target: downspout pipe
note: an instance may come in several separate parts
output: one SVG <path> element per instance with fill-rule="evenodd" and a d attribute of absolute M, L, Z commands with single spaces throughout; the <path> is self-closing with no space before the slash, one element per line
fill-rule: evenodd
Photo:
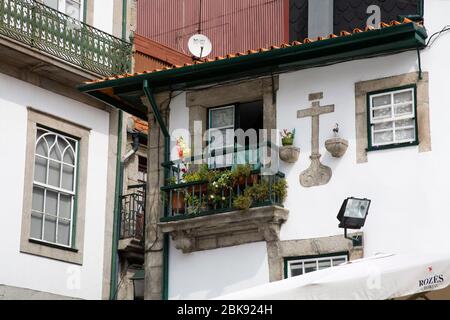
<path fill-rule="evenodd" d="M 167 163 L 170 159 L 170 135 L 166 125 L 163 120 L 154 96 L 152 89 L 150 88 L 148 80 L 144 80 L 143 85 L 143 90 L 147 98 L 148 99 L 154 115 L 159 125 L 164 137 L 164 163 Z M 169 261 L 169 235 L 164 233 L 163 246 L 163 260 L 162 299 L 167 301 L 168 297 L 168 283 Z M 166 181 L 169 174 L 168 169 L 164 167 L 164 181 Z"/>

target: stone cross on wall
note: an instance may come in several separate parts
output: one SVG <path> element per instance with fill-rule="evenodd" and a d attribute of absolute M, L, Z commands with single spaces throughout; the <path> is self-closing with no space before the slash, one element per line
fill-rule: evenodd
<path fill-rule="evenodd" d="M 322 114 L 330 113 L 334 112 L 334 105 L 320 106 L 320 101 L 323 97 L 323 92 L 318 93 L 313 93 L 309 95 L 309 101 L 313 101 L 311 108 L 300 110 L 297 113 L 297 118 L 311 117 L 312 119 L 311 157 L 310 155 L 311 163 L 309 168 L 301 173 L 300 178 L 300 184 L 305 187 L 312 187 L 327 184 L 332 177 L 332 169 L 320 163 L 321 154 L 319 152 L 319 116 Z"/>

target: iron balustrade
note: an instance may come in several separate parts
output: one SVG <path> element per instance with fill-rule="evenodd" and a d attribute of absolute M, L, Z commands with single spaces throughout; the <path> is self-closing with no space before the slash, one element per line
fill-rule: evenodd
<path fill-rule="evenodd" d="M 131 238 L 136 239 L 143 241 L 144 240 L 145 218 L 145 197 L 146 199 L 145 187 L 141 186 L 135 186 L 137 187 L 134 189 L 141 188 L 141 190 L 122 196 L 121 207 L 121 218 L 120 235 L 120 239 L 127 239 Z"/>
<path fill-rule="evenodd" d="M 40 3 L 34 0 L 0 0 L 0 34 L 56 57 L 77 66 L 101 75 L 107 76 L 129 72 L 131 67 L 132 48 L 131 44 Z"/>
<path fill-rule="evenodd" d="M 161 188 L 164 217 L 160 221 L 166 221 L 190 218 L 197 216 L 227 212 L 237 210 L 234 206 L 234 199 L 243 194 L 248 187 L 264 183 L 268 189 L 265 196 L 253 201 L 250 207 L 257 207 L 273 205 L 283 206 L 282 199 L 271 187 L 286 176 L 281 172 L 264 170 L 265 166 L 261 159 L 266 157 L 261 157 L 261 145 L 256 148 L 248 147 L 234 147 L 222 149 L 224 150 L 210 152 L 207 157 L 201 156 L 192 157 L 182 160 L 171 161 L 162 165 L 165 169 L 169 178 L 165 186 Z M 249 176 L 240 178 L 240 181 L 234 181 L 231 185 L 215 187 L 212 190 L 211 181 L 205 180 L 184 183 L 183 178 L 183 168 L 199 166 L 198 162 L 202 159 L 207 164 L 209 170 L 215 170 L 219 172 L 226 169 L 233 168 L 241 164 L 251 164 L 251 172 Z M 227 165 L 223 165 L 218 159 L 228 158 L 232 160 Z M 278 159 L 277 148 L 272 150 Z M 267 146 L 273 146 L 269 142 Z"/>

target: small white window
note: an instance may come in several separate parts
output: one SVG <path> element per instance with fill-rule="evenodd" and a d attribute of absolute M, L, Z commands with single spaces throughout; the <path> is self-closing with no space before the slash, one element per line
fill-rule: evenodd
<path fill-rule="evenodd" d="M 48 6 L 54 9 L 66 14 L 71 17 L 78 20 L 81 20 L 81 11 L 82 7 L 81 0 L 44 0 L 43 3 Z"/>
<path fill-rule="evenodd" d="M 337 266 L 348 261 L 348 256 L 345 254 L 341 254 L 339 255 L 323 257 L 315 257 L 302 259 L 302 258 L 295 259 L 291 259 L 287 260 L 287 277 L 291 277 L 301 275 L 308 273 L 332 267 Z"/>
<path fill-rule="evenodd" d="M 68 247 L 71 247 L 72 243 L 73 216 L 76 198 L 77 156 L 77 151 L 78 141 L 67 136 L 39 127 L 38 126 L 36 134 L 36 142 L 34 159 L 34 172 L 32 202 L 31 219 L 30 238 L 36 240 Z"/>
<path fill-rule="evenodd" d="M 369 148 L 375 148 L 392 145 L 417 142 L 416 113 L 415 88 L 406 88 L 408 89 L 396 90 L 374 94 L 369 94 L 370 139 Z"/>
<path fill-rule="evenodd" d="M 212 157 L 208 159 L 208 163 L 211 168 L 218 168 L 231 166 L 233 159 L 233 154 L 225 152 L 224 150 L 234 147 L 235 112 L 235 111 L 235 105 L 228 106 L 209 109 L 209 131 L 208 129 L 209 137 L 209 152 L 215 151 L 218 156 Z M 225 156 L 220 155 L 227 153 L 227 155 Z"/>

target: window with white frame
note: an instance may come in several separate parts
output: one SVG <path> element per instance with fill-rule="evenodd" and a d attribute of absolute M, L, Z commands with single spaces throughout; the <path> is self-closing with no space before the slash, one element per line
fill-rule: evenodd
<path fill-rule="evenodd" d="M 287 277 L 291 277 L 300 275 L 332 267 L 337 266 L 348 261 L 348 254 L 338 254 L 331 256 L 323 257 L 299 258 L 290 258 L 286 261 L 287 273 Z"/>
<path fill-rule="evenodd" d="M 228 154 L 225 156 L 220 155 L 227 153 L 226 149 L 234 147 L 235 112 L 235 106 L 233 105 L 228 106 L 211 108 L 209 110 L 209 128 L 208 132 L 209 146 L 209 152 L 215 151 L 219 155 L 208 159 L 209 165 L 211 167 L 217 168 L 229 166 L 232 162 L 232 154 Z"/>
<path fill-rule="evenodd" d="M 54 9 L 66 14 L 71 17 L 78 20 L 81 20 L 82 5 L 81 0 L 44 0 L 43 3 L 48 6 Z"/>
<path fill-rule="evenodd" d="M 72 247 L 72 238 L 74 215 L 74 210 L 76 199 L 77 155 L 78 141 L 70 137 L 41 127 L 37 127 L 34 160 L 34 172 L 32 202 L 31 219 L 30 238 L 36 240 L 68 247 Z"/>
<path fill-rule="evenodd" d="M 369 148 L 378 148 L 392 145 L 413 143 L 417 142 L 416 110 L 415 91 L 415 87 L 386 91 L 379 93 L 369 94 L 369 115 L 370 119 L 369 134 L 370 139 L 369 144 Z"/>

